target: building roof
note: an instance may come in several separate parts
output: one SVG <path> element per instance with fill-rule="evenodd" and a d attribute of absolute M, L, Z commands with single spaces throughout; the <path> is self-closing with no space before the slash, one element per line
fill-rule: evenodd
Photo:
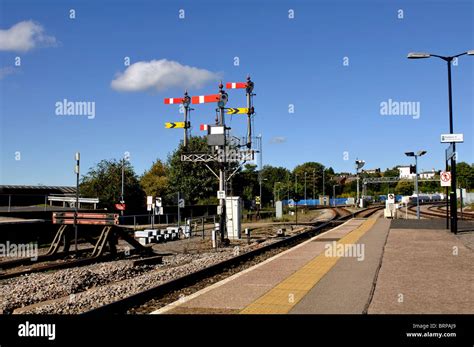
<path fill-rule="evenodd" d="M 76 192 L 76 187 L 72 186 L 58 186 L 26 185 L 0 185 L 0 193 L 7 191 L 10 192 L 16 192 L 36 190 L 37 191 L 47 191 L 54 192 L 62 194 L 72 194 Z"/>

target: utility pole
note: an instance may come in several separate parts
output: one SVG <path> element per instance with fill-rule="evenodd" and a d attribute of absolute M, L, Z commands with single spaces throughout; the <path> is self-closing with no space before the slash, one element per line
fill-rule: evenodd
<path fill-rule="evenodd" d="M 296 200 L 297 190 L 297 175 L 295 172 L 295 198 Z"/>
<path fill-rule="evenodd" d="M 418 167 L 417 163 L 418 155 L 415 155 L 415 189 L 417 197 L 417 213 L 416 213 L 418 221 L 420 218 L 420 212 L 419 199 L 418 180 Z"/>
<path fill-rule="evenodd" d="M 290 197 L 290 175 L 288 172 L 287 177 L 287 203 L 289 203 Z"/>
<path fill-rule="evenodd" d="M 339 186 L 337 185 L 333 185 L 333 191 L 334 207 L 336 207 L 336 194 L 335 190 L 336 186 Z"/>
<path fill-rule="evenodd" d="M 77 238 L 78 234 L 77 219 L 78 214 L 79 194 L 79 186 L 80 166 L 80 153 L 76 152 L 75 156 L 76 162 L 75 170 L 76 176 L 76 199 L 74 217 L 74 222 L 75 242 L 75 248 L 76 256 L 78 251 Z"/>
<path fill-rule="evenodd" d="M 325 167 L 323 167 L 322 173 L 323 181 L 323 185 L 322 190 L 323 194 L 321 195 L 325 196 Z"/>
<path fill-rule="evenodd" d="M 304 191 L 305 205 L 307 205 L 307 193 L 306 195 L 307 191 L 306 189 L 307 181 L 307 173 L 305 170 L 304 180 L 305 178 L 304 187 Z"/>
<path fill-rule="evenodd" d="M 177 222 L 178 230 L 180 226 L 180 193 L 178 190 L 177 197 L 177 220 L 178 218 Z M 154 215 L 154 212 L 153 213 Z"/>
<path fill-rule="evenodd" d="M 263 206 L 262 193 L 262 182 L 263 176 L 262 178 L 263 163 L 262 140 L 262 136 L 260 133 L 258 137 L 259 139 L 259 176 L 258 174 L 259 180 L 259 185 L 260 207 Z"/>
<path fill-rule="evenodd" d="M 121 182 L 121 199 L 120 203 L 122 204 L 123 207 L 124 201 L 124 170 L 125 158 L 122 158 Z M 122 207 L 121 214 L 123 217 L 124 212 L 123 208 Z"/>
<path fill-rule="evenodd" d="M 313 195 L 312 197 L 314 201 L 315 199 L 315 174 L 316 170 L 314 168 L 313 170 Z"/>

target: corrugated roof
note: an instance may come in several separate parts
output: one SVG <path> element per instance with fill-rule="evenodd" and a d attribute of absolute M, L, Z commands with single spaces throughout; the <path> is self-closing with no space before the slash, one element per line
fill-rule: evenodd
<path fill-rule="evenodd" d="M 76 187 L 72 186 L 42 186 L 38 185 L 34 186 L 28 185 L 0 185 L 0 192 L 2 189 L 6 189 L 13 190 L 11 189 L 24 190 L 52 190 L 59 191 L 65 193 L 75 193 L 76 191 Z"/>

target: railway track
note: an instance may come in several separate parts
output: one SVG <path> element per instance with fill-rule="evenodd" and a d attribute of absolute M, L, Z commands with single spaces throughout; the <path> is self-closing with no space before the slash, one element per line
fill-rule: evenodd
<path fill-rule="evenodd" d="M 86 315 L 107 314 L 118 314 L 129 313 L 133 314 L 142 313 L 148 313 L 176 300 L 183 296 L 193 293 L 211 284 L 221 280 L 263 261 L 310 238 L 350 219 L 355 217 L 366 218 L 383 208 L 383 206 L 376 206 L 353 213 L 343 208 L 335 208 L 335 214 L 334 218 L 318 226 L 294 235 L 279 240 L 275 242 L 232 257 L 202 269 L 190 273 L 121 299 L 85 312 Z"/>
<path fill-rule="evenodd" d="M 23 258 L 0 262 L 0 280 L 8 279 L 33 273 L 64 269 L 87 265 L 103 261 L 109 261 L 115 259 L 122 259 L 125 255 L 121 253 L 118 254 L 114 257 L 110 255 L 106 255 L 99 257 L 88 257 L 87 254 L 92 252 L 93 248 L 89 248 L 85 249 L 80 249 L 77 254 L 77 256 L 72 253 L 58 253 L 51 255 L 40 255 L 34 260 L 27 258 Z M 336 211 L 334 217 L 343 216 L 350 214 L 343 206 L 332 209 L 332 211 Z M 313 226 L 318 224 L 320 222 L 303 222 L 298 224 L 301 225 Z M 289 223 L 281 223 L 283 227 Z M 269 231 L 266 236 L 272 236 Z M 275 223 L 275 225 L 279 225 L 280 223 Z"/>
<path fill-rule="evenodd" d="M 422 204 L 420 206 L 420 216 L 432 218 L 446 218 L 445 202 L 438 203 L 434 203 Z M 474 213 L 465 212 L 463 211 L 461 219 L 461 214 L 458 210 L 458 219 L 467 220 L 474 220 Z M 408 208 L 410 214 L 416 214 L 417 205 L 413 205 Z"/>

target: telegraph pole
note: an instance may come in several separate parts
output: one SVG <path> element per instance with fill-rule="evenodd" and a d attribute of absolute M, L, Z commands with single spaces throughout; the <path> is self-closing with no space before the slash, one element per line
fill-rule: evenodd
<path fill-rule="evenodd" d="M 304 189 L 305 205 L 307 205 L 307 192 L 306 188 L 307 184 L 307 173 L 305 170 L 305 174 L 304 176 L 305 178 Z"/>
<path fill-rule="evenodd" d="M 80 153 L 78 152 L 77 151 L 75 156 L 76 162 L 75 170 L 76 176 L 76 199 L 74 217 L 74 222 L 75 242 L 75 248 L 76 256 L 78 251 L 77 238 L 78 235 L 77 224 L 78 207 L 79 201 L 79 185 L 80 165 Z"/>
<path fill-rule="evenodd" d="M 123 206 L 124 202 L 124 172 L 125 158 L 122 158 L 121 176 L 121 200 L 120 202 L 122 205 L 121 215 L 123 216 L 124 214 Z"/>
<path fill-rule="evenodd" d="M 323 196 L 325 196 L 325 169 L 324 166 L 322 171 L 323 181 L 323 185 L 322 189 L 323 193 Z"/>

